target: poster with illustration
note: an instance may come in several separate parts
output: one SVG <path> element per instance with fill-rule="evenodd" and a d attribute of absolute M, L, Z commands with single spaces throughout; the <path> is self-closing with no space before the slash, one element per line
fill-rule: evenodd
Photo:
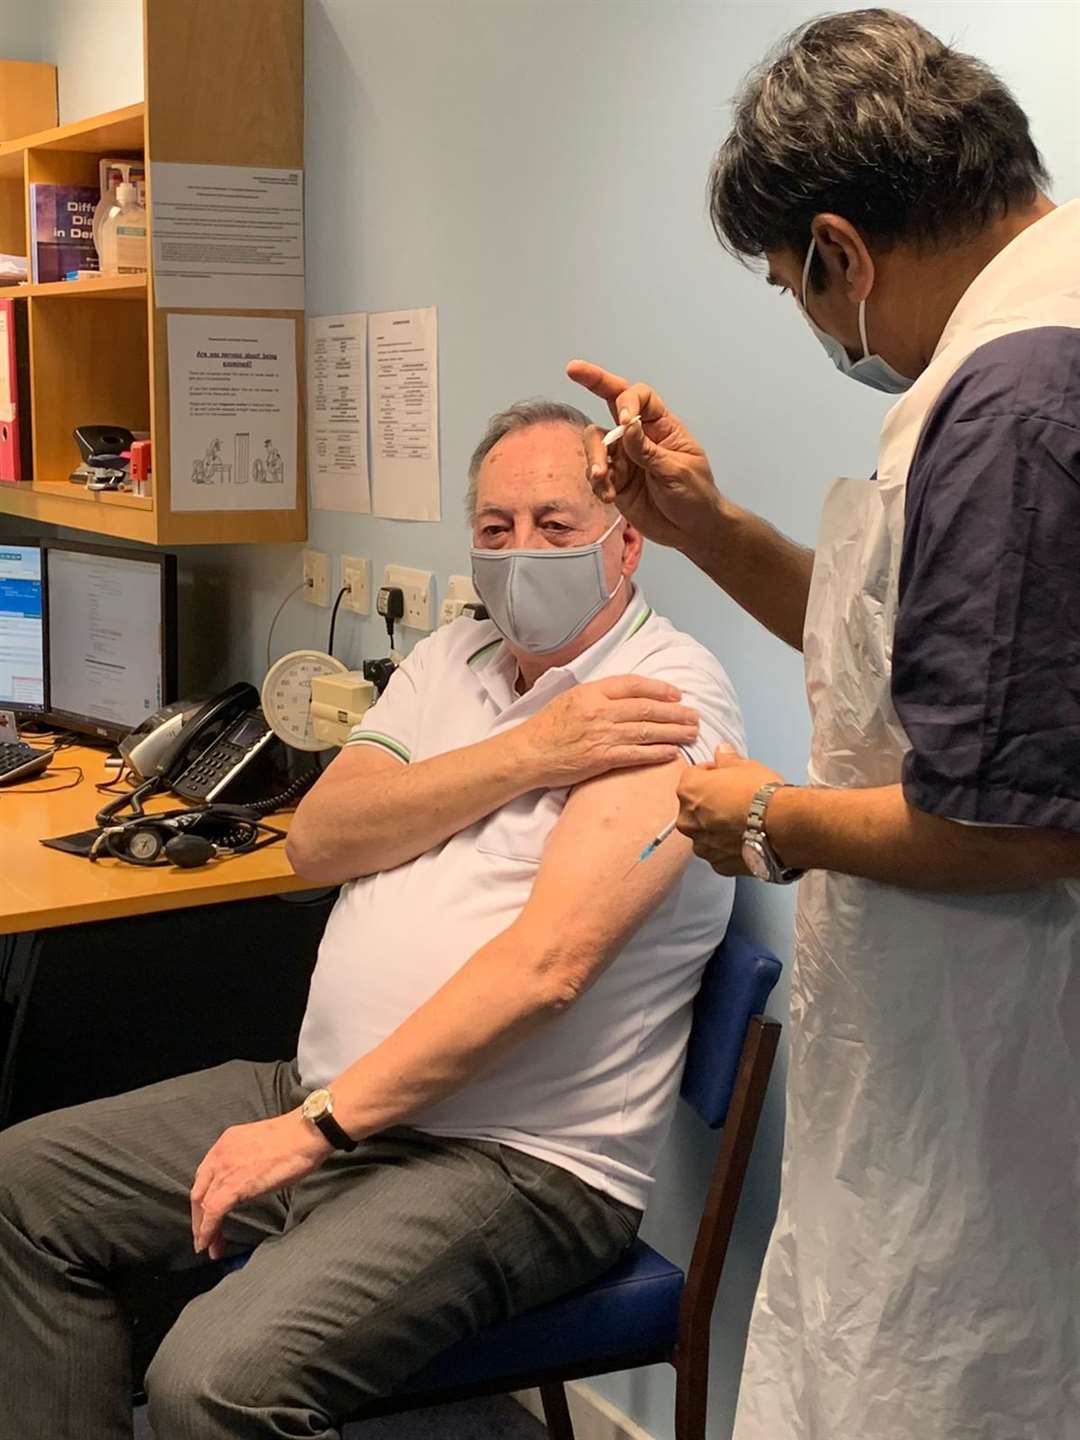
<path fill-rule="evenodd" d="M 296 322 L 290 319 L 256 317 L 170 314 L 168 318 L 171 460 L 171 506 L 174 511 L 293 509 L 295 505 L 297 480 L 297 417 Z"/>

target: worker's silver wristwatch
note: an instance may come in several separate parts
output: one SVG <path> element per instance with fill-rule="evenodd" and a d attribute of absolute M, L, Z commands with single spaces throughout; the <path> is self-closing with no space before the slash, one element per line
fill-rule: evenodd
<path fill-rule="evenodd" d="M 768 839 L 765 828 L 765 816 L 770 801 L 776 791 L 787 786 L 785 781 L 772 781 L 760 788 L 755 795 L 750 805 L 742 843 L 742 860 L 753 877 L 769 883 L 788 884 L 800 878 L 804 872 L 800 870 L 784 867 Z"/>

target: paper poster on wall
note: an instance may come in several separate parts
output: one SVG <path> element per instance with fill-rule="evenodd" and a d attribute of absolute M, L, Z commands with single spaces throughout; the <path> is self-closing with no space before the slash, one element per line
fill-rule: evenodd
<path fill-rule="evenodd" d="M 435 521 L 441 519 L 438 441 L 437 308 L 427 308 L 372 314 L 369 318 L 369 361 L 371 376 L 372 454 L 372 498 L 374 514 L 388 518 Z"/>
<path fill-rule="evenodd" d="M 310 317 L 307 330 L 308 473 L 313 509 L 371 513 L 371 502 L 368 463 L 367 404 L 367 314 L 359 312 L 332 316 Z"/>
<path fill-rule="evenodd" d="M 250 316 L 180 315 L 168 315 L 171 485 L 171 507 L 178 511 L 293 509 L 295 505 L 297 481 L 297 422 L 296 321 Z"/>
<path fill-rule="evenodd" d="M 159 307 L 302 310 L 304 306 L 303 172 L 299 170 L 217 165 L 152 162 L 151 173 L 154 297 Z"/>

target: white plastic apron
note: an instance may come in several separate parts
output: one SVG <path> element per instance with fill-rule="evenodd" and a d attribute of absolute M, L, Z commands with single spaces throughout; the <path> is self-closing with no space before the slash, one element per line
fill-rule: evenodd
<path fill-rule="evenodd" d="M 734 1440 L 1080 1440 L 1080 883 L 989 897 L 921 893 L 816 871 L 801 883 L 792 984 L 785 1150 L 780 1210 L 755 1303 Z M 923 421 L 946 380 L 972 351 L 993 336 L 1039 324 L 1080 325 L 1080 202 L 1072 202 L 1022 234 L 973 283 L 955 311 L 929 368 L 886 418 L 876 480 L 837 481 L 824 507 L 803 647 L 813 722 L 810 783 L 841 788 L 898 784 L 908 740 L 890 700 L 890 671 L 907 472 Z"/>

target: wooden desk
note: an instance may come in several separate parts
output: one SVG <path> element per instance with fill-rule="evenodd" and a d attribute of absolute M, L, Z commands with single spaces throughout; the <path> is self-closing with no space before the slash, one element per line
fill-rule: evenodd
<path fill-rule="evenodd" d="M 0 1127 L 34 1114 L 129 1089 L 237 1057 L 261 1060 L 291 1057 L 295 1047 L 317 949 L 336 891 L 315 892 L 291 871 L 282 844 L 191 870 L 139 867 L 108 859 L 95 862 L 41 846 L 38 839 L 92 829 L 95 814 L 110 797 L 93 789 L 106 775 L 103 750 L 73 746 L 58 753 L 56 766 L 80 765 L 85 775 L 78 787 L 46 793 L 42 787 L 71 778 L 67 772 L 28 780 L 23 787 L 0 787 L 0 992 Z M 175 807 L 175 798 L 156 797 L 147 810 Z M 286 830 L 290 816 L 270 816 L 270 822 Z"/>
<path fill-rule="evenodd" d="M 85 859 L 42 846 L 39 839 L 93 828 L 95 814 L 112 796 L 95 791 L 94 785 L 117 772 L 105 769 L 105 750 L 79 746 L 59 751 L 55 763 L 58 767 L 80 765 L 85 775 L 79 786 L 44 794 L 44 786 L 73 778 L 68 772 L 37 776 L 21 785 L 0 786 L 0 935 L 245 899 L 311 888 L 291 870 L 282 844 L 274 844 L 252 854 L 215 862 L 188 871 L 172 867 L 142 868 L 108 858 L 91 864 Z M 182 804 L 173 797 L 155 797 L 146 809 L 167 809 Z M 290 814 L 268 817 L 269 823 L 287 830 Z"/>

